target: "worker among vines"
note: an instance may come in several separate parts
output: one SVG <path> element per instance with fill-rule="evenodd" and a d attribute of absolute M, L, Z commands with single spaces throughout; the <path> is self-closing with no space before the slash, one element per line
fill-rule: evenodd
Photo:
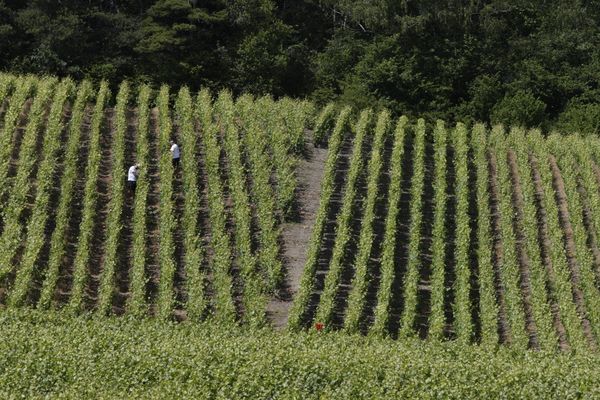
<path fill-rule="evenodd" d="M 172 155 L 173 168 L 177 168 L 178 167 L 180 159 L 180 150 L 178 144 L 171 140 L 170 143 L 171 144 L 170 151 Z"/>
<path fill-rule="evenodd" d="M 139 173 L 140 163 L 133 165 L 129 168 L 128 173 L 128 186 L 129 190 L 132 194 L 135 193 L 137 180 Z"/>

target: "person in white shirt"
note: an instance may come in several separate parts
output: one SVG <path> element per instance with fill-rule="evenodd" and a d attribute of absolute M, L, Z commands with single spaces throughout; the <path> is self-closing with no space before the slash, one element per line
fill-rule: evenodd
<path fill-rule="evenodd" d="M 140 164 L 135 164 L 130 167 L 128 171 L 128 187 L 131 193 L 134 193 L 136 189 L 136 184 L 139 173 Z"/>
<path fill-rule="evenodd" d="M 172 155 L 172 160 L 174 168 L 176 168 L 179 166 L 180 156 L 180 150 L 178 145 L 172 140 L 171 139 L 170 144 L 171 144 L 170 151 Z"/>

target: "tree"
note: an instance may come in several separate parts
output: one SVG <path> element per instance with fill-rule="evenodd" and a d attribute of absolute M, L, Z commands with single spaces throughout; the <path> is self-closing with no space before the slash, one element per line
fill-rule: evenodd
<path fill-rule="evenodd" d="M 219 57 L 223 51 L 219 43 L 219 39 L 227 21 L 226 9 L 219 1 L 211 1 L 203 2 L 203 7 L 194 7 L 186 0 L 158 0 L 149 8 L 141 25 L 140 32 L 141 38 L 135 47 L 136 52 L 141 56 L 144 72 L 161 80 L 173 83 L 182 84 L 190 81 L 210 86 L 214 85 L 213 81 L 218 81 L 217 71 L 227 71 L 223 63 L 228 59 Z"/>
<path fill-rule="evenodd" d="M 600 104 L 596 103 L 592 104 L 578 104 L 575 102 L 570 104 L 567 108 L 559 117 L 557 127 L 562 133 L 579 133 L 584 136 L 592 135 L 596 136 L 600 135 Z"/>

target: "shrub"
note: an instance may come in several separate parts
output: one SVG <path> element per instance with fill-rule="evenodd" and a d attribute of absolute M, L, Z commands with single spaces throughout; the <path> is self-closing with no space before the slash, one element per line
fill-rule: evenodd
<path fill-rule="evenodd" d="M 562 132 L 567 133 L 578 133 L 583 136 L 594 135 L 598 135 L 600 132 L 600 104 L 575 104 L 572 102 L 567 107 L 564 112 L 560 114 L 557 124 L 557 128 Z"/>
<path fill-rule="evenodd" d="M 543 101 L 537 98 L 530 92 L 519 92 L 512 94 L 508 94 L 493 107 L 491 115 L 491 122 L 494 124 L 499 124 L 528 127 L 534 127 L 538 126 L 543 122 L 545 113 L 546 105 Z"/>

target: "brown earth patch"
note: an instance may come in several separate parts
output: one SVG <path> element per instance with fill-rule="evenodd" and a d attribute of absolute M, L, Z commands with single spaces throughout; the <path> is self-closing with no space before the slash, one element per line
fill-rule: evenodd
<path fill-rule="evenodd" d="M 267 305 L 267 314 L 273 326 L 277 329 L 283 329 L 287 324 L 288 316 L 294 295 L 299 289 L 300 281 L 306 260 L 306 250 L 311 237 L 313 226 L 318 212 L 322 180 L 327 153 L 327 149 L 312 146 L 312 135 L 309 131 L 305 143 L 305 157 L 301 159 L 297 168 L 298 180 L 297 196 L 298 211 L 296 220 L 281 224 L 282 253 L 286 272 L 283 287 L 279 294 L 273 298 Z"/>

